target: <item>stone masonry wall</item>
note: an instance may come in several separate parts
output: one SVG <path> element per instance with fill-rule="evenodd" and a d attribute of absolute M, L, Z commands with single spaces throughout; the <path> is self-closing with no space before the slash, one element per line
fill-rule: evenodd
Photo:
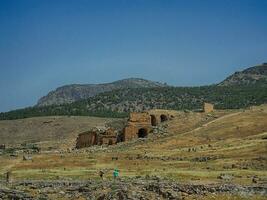
<path fill-rule="evenodd" d="M 208 113 L 214 111 L 214 105 L 210 103 L 204 103 L 203 107 L 203 111 L 206 113 Z"/>

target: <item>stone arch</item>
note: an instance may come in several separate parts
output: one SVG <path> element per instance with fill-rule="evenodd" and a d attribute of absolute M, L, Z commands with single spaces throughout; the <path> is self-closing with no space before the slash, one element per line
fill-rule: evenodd
<path fill-rule="evenodd" d="M 151 119 L 151 124 L 152 126 L 156 126 L 157 124 L 157 119 L 155 115 L 150 115 Z"/>
<path fill-rule="evenodd" d="M 164 122 L 168 120 L 168 119 L 167 115 L 163 114 L 161 114 L 160 117 L 161 122 Z"/>
<path fill-rule="evenodd" d="M 138 131 L 137 136 L 138 134 L 138 138 L 143 138 L 147 137 L 148 133 L 147 129 L 143 128 L 140 128 Z"/>

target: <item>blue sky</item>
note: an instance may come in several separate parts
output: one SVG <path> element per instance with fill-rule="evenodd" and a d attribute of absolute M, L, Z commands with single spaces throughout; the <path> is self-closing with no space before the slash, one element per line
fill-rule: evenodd
<path fill-rule="evenodd" d="M 34 105 L 40 97 L 45 95 L 50 91 L 62 85 L 76 83 L 102 83 L 130 77 L 139 77 L 159 81 L 178 86 L 190 86 L 210 84 L 220 82 L 227 76 L 235 71 L 267 61 L 267 0 L 139 0 L 43 0 L 0 0 L 0 112 Z"/>

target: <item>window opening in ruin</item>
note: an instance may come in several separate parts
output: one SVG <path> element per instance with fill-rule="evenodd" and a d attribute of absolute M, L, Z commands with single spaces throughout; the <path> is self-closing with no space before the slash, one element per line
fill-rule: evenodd
<path fill-rule="evenodd" d="M 137 135 L 138 133 L 138 138 L 143 138 L 147 137 L 147 133 L 148 134 L 146 129 L 142 128 L 141 129 L 140 128 L 138 132 Z"/>
<path fill-rule="evenodd" d="M 169 118 L 165 115 L 163 114 L 160 116 L 161 122 L 167 121 L 168 119 Z"/>
<path fill-rule="evenodd" d="M 109 139 L 108 145 L 113 145 L 113 143 L 112 139 Z"/>

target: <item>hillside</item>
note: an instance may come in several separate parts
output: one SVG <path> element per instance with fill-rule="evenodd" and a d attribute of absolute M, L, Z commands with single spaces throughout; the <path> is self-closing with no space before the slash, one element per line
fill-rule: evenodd
<path fill-rule="evenodd" d="M 267 105 L 263 105 L 244 110 L 238 110 L 216 111 L 210 114 L 193 112 L 173 112 L 174 116 L 173 120 L 161 123 L 161 127 L 166 127 L 166 133 L 151 133 L 148 137 L 118 144 L 113 146 L 96 146 L 74 151 L 66 149 L 74 146 L 65 146 L 64 148 L 60 145 L 55 149 L 42 151 L 30 154 L 32 160 L 23 160 L 24 152 L 16 151 L 16 147 L 11 147 L 16 153 L 16 157 L 11 157 L 7 149 L 0 158 L 0 175 L 7 171 L 12 171 L 13 184 L 18 184 L 18 188 L 32 195 L 46 194 L 49 189 L 47 196 L 52 199 L 69 198 L 74 192 L 84 199 L 90 195 L 97 196 L 114 194 L 118 191 L 122 194 L 136 197 L 136 194 L 149 192 L 160 199 L 174 199 L 165 196 L 177 196 L 181 199 L 189 200 L 198 198 L 202 199 L 266 199 L 267 167 L 266 163 L 267 109 Z M 54 143 L 62 143 L 61 137 L 55 137 L 54 141 L 44 139 L 40 142 L 34 143 L 39 146 L 47 141 L 46 146 L 55 146 Z M 120 180 L 112 181 L 112 171 L 117 167 L 120 171 Z M 105 181 L 100 180 L 98 173 L 101 169 L 105 171 Z M 0 125 L 13 123 L 19 126 L 20 120 L 4 121 Z M 78 186 L 75 180 L 80 182 L 91 180 L 82 186 Z M 107 189 L 107 183 L 112 182 L 112 191 Z M 27 179 L 27 185 L 19 182 Z M 236 191 L 245 187 L 250 187 L 239 192 Z M 63 187 L 58 186 L 59 182 L 64 183 Z M 25 121 L 37 120 L 35 119 L 25 119 Z M 168 185 L 165 181 L 173 181 Z M 139 183 L 140 187 L 134 188 Z M 51 127 L 55 123 L 51 122 Z M 71 137 L 75 138 L 75 133 Z M 43 180 L 39 184 L 38 180 Z M 188 187 L 193 189 L 184 189 Z"/>
<path fill-rule="evenodd" d="M 70 141 L 74 141 L 79 133 L 90 130 L 91 128 L 98 127 L 102 127 L 106 125 L 110 126 L 110 124 L 115 126 L 116 125 L 123 123 L 123 119 L 102 118 L 94 117 L 90 117 L 76 116 L 72 117 L 60 116 L 53 116 L 49 117 L 37 117 L 25 119 L 13 120 L 0 121 L 0 144 L 19 145 L 23 143 L 37 143 L 39 146 L 44 147 L 42 146 L 57 148 L 61 147 L 62 145 L 68 146 Z"/>
<path fill-rule="evenodd" d="M 47 107 L 32 107 L 8 112 L 4 113 L 0 113 L 0 119 L 15 119 L 38 116 L 43 116 L 64 115 L 110 117 L 126 117 L 129 112 L 136 111 L 140 111 L 159 108 L 157 109 L 190 110 L 201 109 L 203 102 L 210 102 L 214 104 L 216 109 L 246 108 L 252 105 L 259 105 L 267 102 L 267 87 L 263 85 L 256 85 L 249 86 L 234 86 L 236 87 L 220 86 L 186 87 L 171 87 L 149 88 L 140 88 L 119 90 L 103 93 L 85 100 L 78 101 L 70 104 L 46 106 Z"/>
<path fill-rule="evenodd" d="M 259 84 L 259 83 L 267 85 L 267 63 L 263 63 L 263 64 L 248 68 L 240 72 L 237 72 L 225 79 L 223 82 L 219 83 L 219 86 L 227 86 L 246 85 Z"/>
<path fill-rule="evenodd" d="M 92 97 L 100 93 L 119 89 L 136 88 L 143 88 L 160 87 L 164 87 L 167 85 L 157 82 L 155 82 L 143 79 L 135 78 L 128 78 L 130 79 L 125 79 L 117 81 L 111 83 L 99 84 L 76 84 L 63 86 L 58 88 L 54 91 L 48 92 L 50 93 L 43 97 L 38 100 L 37 106 L 58 105 L 62 104 L 71 103 L 79 100 L 86 99 L 90 97 Z"/>
<path fill-rule="evenodd" d="M 38 107 L 42 106 L 66 104 L 96 96 L 98 94 L 111 91 L 123 89 L 146 88 L 162 87 L 166 87 L 168 85 L 157 82 L 147 80 L 138 78 L 130 78 L 116 81 L 111 83 L 99 84 L 77 84 L 67 85 L 60 87 L 55 90 L 50 92 L 45 96 L 39 99 L 37 105 Z M 263 64 L 248 68 L 240 72 L 237 72 L 230 76 L 225 79 L 225 80 L 218 84 L 220 86 L 237 86 L 246 85 L 263 84 L 267 85 L 267 63 L 263 63 Z"/>
<path fill-rule="evenodd" d="M 126 79 L 108 84 L 92 85 L 84 86 L 78 85 L 66 86 L 66 89 L 60 88 L 40 100 L 38 106 L 16 110 L 4 113 L 0 113 L 0 120 L 25 118 L 27 117 L 44 116 L 63 115 L 109 117 L 125 117 L 130 112 L 136 111 L 138 112 L 151 109 L 193 110 L 197 109 L 201 109 L 203 102 L 209 102 L 215 104 L 215 109 L 232 109 L 245 108 L 254 105 L 259 105 L 267 102 L 267 64 L 261 65 L 249 68 L 241 72 L 237 72 L 218 85 L 214 85 L 197 87 L 170 87 L 160 83 L 148 81 L 143 79 Z M 94 94 L 91 98 L 83 99 L 87 95 L 91 95 Z M 40 106 L 45 104 L 61 104 L 59 105 Z M 68 102 L 62 103 L 70 97 L 73 98 Z M 80 86 L 85 88 L 80 91 Z M 79 96 L 81 94 L 85 95 L 83 97 Z M 106 92 L 103 90 L 111 90 Z M 72 90 L 71 88 L 77 88 Z"/>

